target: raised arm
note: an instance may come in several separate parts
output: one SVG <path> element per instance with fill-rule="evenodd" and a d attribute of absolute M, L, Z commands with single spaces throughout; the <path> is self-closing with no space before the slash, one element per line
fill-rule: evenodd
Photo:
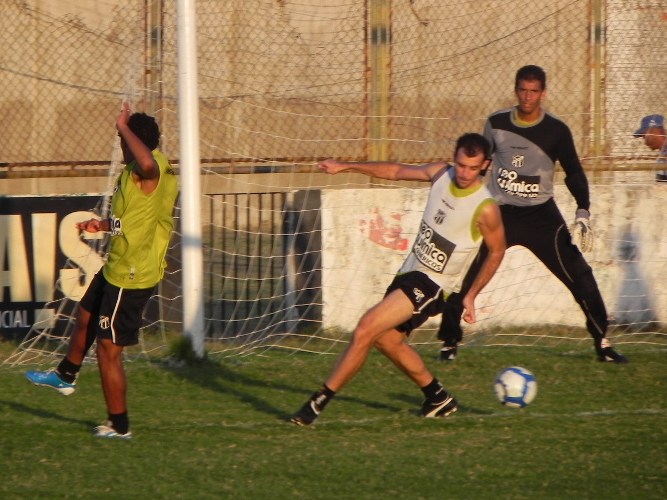
<path fill-rule="evenodd" d="M 133 131 L 129 128 L 128 123 L 131 113 L 129 103 L 125 102 L 116 121 L 116 128 L 120 136 L 124 142 L 132 157 L 136 161 L 135 174 L 142 179 L 150 180 L 159 178 L 159 168 L 153 157 L 152 152 Z"/>
<path fill-rule="evenodd" d="M 391 180 L 398 180 L 430 182 L 433 178 L 435 174 L 447 166 L 445 162 L 438 162 L 419 165 L 414 165 L 392 162 L 345 162 L 332 159 L 328 159 L 318 163 L 319 170 L 331 174 L 336 174 L 343 171 L 347 171 L 359 173 L 376 178 Z"/>
<path fill-rule="evenodd" d="M 480 270 L 474 280 L 468 292 L 463 299 L 463 304 L 464 308 L 463 319 L 468 323 L 474 323 L 476 319 L 474 300 L 481 291 L 489 282 L 502 262 L 506 248 L 505 234 L 499 208 L 495 203 L 489 203 L 484 208 L 479 215 L 477 223 L 488 251 L 487 256 Z"/>

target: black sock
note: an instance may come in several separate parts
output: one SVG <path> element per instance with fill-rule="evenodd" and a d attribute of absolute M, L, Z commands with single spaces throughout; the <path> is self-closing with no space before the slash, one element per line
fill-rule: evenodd
<path fill-rule="evenodd" d="M 311 400 L 315 402 L 321 411 L 335 395 L 337 393 L 331 389 L 324 384 L 320 390 L 316 392 L 312 395 Z"/>
<path fill-rule="evenodd" d="M 71 362 L 65 356 L 61 361 L 56 369 L 57 374 L 59 375 L 62 380 L 68 383 L 74 383 L 82 365 L 77 365 Z"/>
<path fill-rule="evenodd" d="M 108 418 L 111 423 L 112 428 L 119 434 L 126 434 L 129 430 L 129 420 L 127 411 L 119 414 L 108 414 Z"/>
<path fill-rule="evenodd" d="M 447 396 L 447 392 L 439 381 L 434 377 L 433 380 L 427 385 L 421 388 L 422 391 L 426 399 L 430 401 L 440 401 L 444 400 Z"/>

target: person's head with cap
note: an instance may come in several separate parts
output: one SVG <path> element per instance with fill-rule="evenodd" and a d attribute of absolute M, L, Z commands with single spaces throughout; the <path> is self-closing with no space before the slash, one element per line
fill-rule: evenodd
<path fill-rule="evenodd" d="M 661 149 L 665 141 L 665 121 L 664 116 L 657 114 L 651 114 L 642 118 L 639 129 L 636 130 L 633 135 L 635 137 L 642 137 L 646 146 L 653 150 Z"/>

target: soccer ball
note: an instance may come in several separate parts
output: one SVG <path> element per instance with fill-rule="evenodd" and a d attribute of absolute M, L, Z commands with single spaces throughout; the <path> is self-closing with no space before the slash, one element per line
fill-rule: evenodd
<path fill-rule="evenodd" d="M 534 400 L 537 393 L 537 383 L 534 375 L 530 371 L 520 367 L 510 367 L 502 370 L 496 377 L 494 385 L 495 393 L 499 401 L 504 405 L 513 408 L 523 408 Z"/>

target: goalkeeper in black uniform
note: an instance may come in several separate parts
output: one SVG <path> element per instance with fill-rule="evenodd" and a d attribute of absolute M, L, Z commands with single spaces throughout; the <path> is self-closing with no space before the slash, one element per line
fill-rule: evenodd
<path fill-rule="evenodd" d="M 613 349 L 605 337 L 608 325 L 607 311 L 591 269 L 577 246 L 573 243 L 566 224 L 553 198 L 553 184 L 556 160 L 560 163 L 565 173 L 565 184 L 575 199 L 577 207 L 572 234 L 583 251 L 591 250 L 593 242 L 590 222 L 588 182 L 578 157 L 570 129 L 565 123 L 542 109 L 541 102 L 546 92 L 546 74 L 540 66 L 528 65 L 517 70 L 515 81 L 516 106 L 490 114 L 485 125 L 484 135 L 492 144 L 493 158 L 488 186 L 495 199 L 499 202 L 506 233 L 507 248 L 520 244 L 528 249 L 568 288 L 585 315 L 587 328 L 594 341 L 594 345 L 598 359 L 605 362 L 625 363 L 627 359 Z M 454 360 L 462 334 L 460 320 L 463 309 L 461 299 L 484 259 L 487 250 L 482 245 L 477 261 L 469 270 L 460 293 L 448 296 L 438 337 L 443 343 L 440 354 L 440 360 Z"/>

